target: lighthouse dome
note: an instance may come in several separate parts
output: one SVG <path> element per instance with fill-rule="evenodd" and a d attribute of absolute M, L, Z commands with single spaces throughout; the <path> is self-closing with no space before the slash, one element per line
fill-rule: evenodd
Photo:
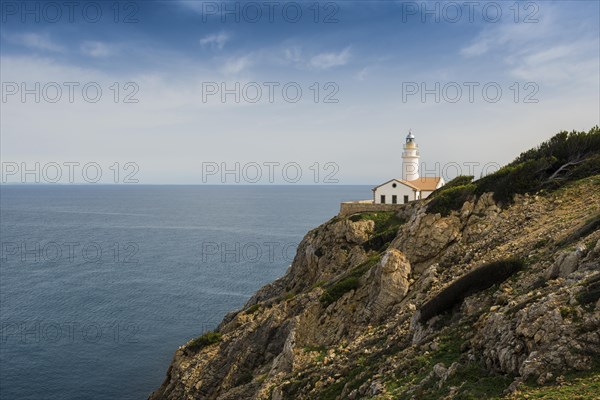
<path fill-rule="evenodd" d="M 413 135 L 412 130 L 409 130 L 409 132 L 406 138 L 406 141 L 409 142 L 413 142 L 415 138 L 414 133 Z"/>

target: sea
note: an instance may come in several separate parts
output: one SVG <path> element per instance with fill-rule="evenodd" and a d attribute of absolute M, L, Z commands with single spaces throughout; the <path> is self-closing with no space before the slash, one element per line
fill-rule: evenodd
<path fill-rule="evenodd" d="M 307 232 L 336 215 L 341 201 L 370 198 L 369 186 L 316 185 L 312 186 L 92 185 L 1 185 L 0 190 L 0 398 L 21 400 L 144 399 L 162 383 L 175 350 L 189 340 L 215 328 L 227 312 L 241 308 L 257 289 L 283 275 L 293 260 L 297 246 Z"/>

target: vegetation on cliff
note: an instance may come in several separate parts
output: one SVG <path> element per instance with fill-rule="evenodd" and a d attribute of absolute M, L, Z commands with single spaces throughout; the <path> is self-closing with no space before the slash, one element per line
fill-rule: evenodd
<path fill-rule="evenodd" d="M 286 275 L 258 291 L 241 310 L 227 315 L 216 331 L 188 343 L 177 351 L 163 385 L 150 397 L 154 400 L 194 399 L 245 400 L 323 399 L 328 400 L 387 399 L 596 399 L 599 389 L 600 325 L 600 173 L 598 169 L 598 127 L 588 132 L 561 133 L 537 148 L 526 152 L 495 174 L 472 182 L 472 177 L 458 177 L 424 201 L 413 203 L 396 213 L 366 213 L 334 218 L 306 235 Z"/>
<path fill-rule="evenodd" d="M 569 182 L 595 175 L 600 174 L 600 127 L 595 127 L 586 132 L 560 132 L 547 141 L 538 146 L 523 153 L 512 162 L 494 173 L 472 182 L 473 176 L 459 176 L 432 194 L 432 200 L 429 204 L 428 211 L 434 213 L 440 213 L 445 216 L 454 210 L 460 210 L 464 202 L 483 193 L 492 192 L 496 201 L 505 205 L 512 203 L 514 194 L 534 193 L 543 190 L 555 190 Z"/>

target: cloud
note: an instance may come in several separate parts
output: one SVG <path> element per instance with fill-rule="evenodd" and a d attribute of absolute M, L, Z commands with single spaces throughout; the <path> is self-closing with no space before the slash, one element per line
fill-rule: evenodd
<path fill-rule="evenodd" d="M 316 69 L 328 69 L 334 67 L 346 65 L 350 57 L 350 48 L 346 48 L 340 52 L 336 53 L 335 52 L 323 53 L 314 56 L 310 59 L 309 66 Z"/>
<path fill-rule="evenodd" d="M 44 34 L 30 33 L 26 33 L 22 34 L 16 34 L 8 36 L 8 40 L 13 43 L 19 45 L 27 47 L 33 49 L 41 50 L 53 52 L 64 52 L 65 48 L 51 40 L 49 36 Z"/>
<path fill-rule="evenodd" d="M 216 48 L 220 50 L 222 49 L 226 43 L 231 37 L 230 33 L 222 32 L 216 34 L 212 34 L 204 37 L 200 40 L 200 44 L 204 47 Z"/>
<path fill-rule="evenodd" d="M 202 0 L 180 0 L 172 2 L 185 9 L 194 11 L 202 15 L 206 9 L 209 5 L 211 10 L 217 3 L 212 1 Z"/>
<path fill-rule="evenodd" d="M 491 39 L 482 37 L 477 40 L 469 46 L 465 47 L 460 50 L 460 54 L 467 57 L 471 57 L 483 55 L 489 51 L 491 44 Z"/>
<path fill-rule="evenodd" d="M 114 50 L 111 46 L 101 42 L 93 41 L 86 41 L 81 44 L 81 50 L 83 54 L 93 57 L 98 58 L 102 57 L 106 57 L 113 54 Z"/>
<path fill-rule="evenodd" d="M 251 56 L 248 55 L 239 57 L 233 58 L 226 61 L 221 71 L 226 74 L 235 74 L 239 73 L 249 67 L 253 62 Z"/>
<path fill-rule="evenodd" d="M 510 78 L 555 86 L 598 85 L 598 50 L 599 42 L 597 33 L 583 25 L 577 26 L 572 16 L 548 5 L 544 9 L 544 18 L 537 23 L 507 23 L 486 26 L 469 44 L 459 50 L 460 54 L 467 58 L 481 57 L 483 62 L 489 62 L 502 69 Z"/>
<path fill-rule="evenodd" d="M 284 61 L 287 63 L 300 63 L 302 60 L 302 50 L 297 46 L 292 46 L 294 47 L 289 47 L 284 49 L 283 54 L 284 52 Z"/>
<path fill-rule="evenodd" d="M 364 68 L 363 68 L 355 74 L 355 79 L 362 81 L 366 78 L 369 73 L 369 69 L 370 68 L 366 67 Z"/>

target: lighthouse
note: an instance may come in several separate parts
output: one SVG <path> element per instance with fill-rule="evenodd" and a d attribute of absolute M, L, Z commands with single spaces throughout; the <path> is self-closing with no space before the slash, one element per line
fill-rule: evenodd
<path fill-rule="evenodd" d="M 402 160 L 402 177 L 391 179 L 384 183 L 379 185 L 372 189 L 373 193 L 373 199 L 368 202 L 369 206 L 360 206 L 365 210 L 382 211 L 381 204 L 392 205 L 405 204 L 410 202 L 427 198 L 432 193 L 444 185 L 445 183 L 442 177 L 430 176 L 421 177 L 419 173 L 419 164 L 420 156 L 418 146 L 415 141 L 415 137 L 410 129 L 403 147 Z M 358 212 L 357 208 L 353 208 L 354 212 Z M 374 205 L 371 209 L 370 205 Z"/>
<path fill-rule="evenodd" d="M 415 141 L 415 137 L 410 129 L 406 139 L 406 141 L 403 147 L 404 150 L 402 154 L 402 179 L 406 181 L 413 181 L 419 179 L 419 151 L 418 146 Z"/>

